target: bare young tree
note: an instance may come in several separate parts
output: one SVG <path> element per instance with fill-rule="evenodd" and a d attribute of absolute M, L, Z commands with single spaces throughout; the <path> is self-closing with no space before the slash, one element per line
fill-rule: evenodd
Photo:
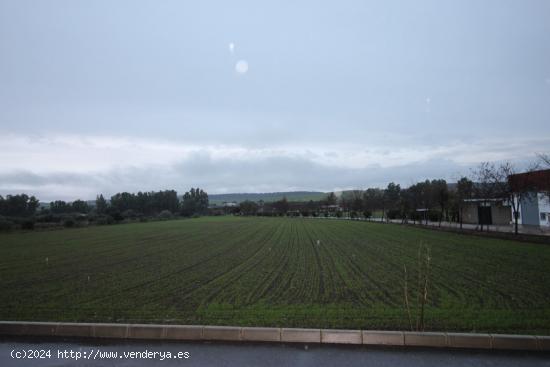
<path fill-rule="evenodd" d="M 539 153 L 537 155 L 539 162 L 539 168 L 541 168 L 550 169 L 550 154 Z M 542 192 L 546 195 L 546 197 L 550 199 L 550 190 L 547 189 Z M 550 182 L 545 182 L 545 186 L 546 188 L 550 188 Z"/>
<path fill-rule="evenodd" d="M 463 227 L 463 215 L 464 201 L 472 198 L 474 187 L 472 181 L 466 177 L 462 177 L 457 183 L 457 188 L 456 192 L 458 209 L 458 213 L 460 225 L 460 229 L 464 228 Z"/>
<path fill-rule="evenodd" d="M 509 203 L 512 209 L 514 224 L 514 233 L 518 234 L 519 211 L 521 203 L 532 199 L 532 193 L 534 189 L 530 173 L 536 170 L 538 166 L 537 164 L 532 164 L 520 174 L 516 167 L 510 162 L 504 162 L 497 166 L 489 163 L 482 163 L 480 166 L 481 175 L 488 197 L 500 199 Z"/>
<path fill-rule="evenodd" d="M 524 189 L 518 186 L 514 187 L 516 185 L 511 185 L 510 177 L 518 173 L 513 165 L 509 162 L 504 162 L 497 167 L 493 167 L 493 170 L 490 172 L 491 176 L 491 180 L 495 190 L 495 195 L 496 197 L 507 201 L 511 206 L 514 219 L 514 233 L 518 234 L 518 228 L 519 208 L 520 204 L 524 198 Z"/>
<path fill-rule="evenodd" d="M 474 186 L 474 192 L 476 197 L 481 200 L 482 205 L 486 206 L 490 199 L 493 199 L 495 196 L 495 188 L 493 184 L 496 168 L 494 164 L 489 162 L 482 162 L 473 172 L 473 180 L 476 184 Z M 480 218 L 481 231 L 483 231 L 484 221 Z"/>
<path fill-rule="evenodd" d="M 540 153 L 536 155 L 542 165 L 548 168 L 550 168 L 550 154 Z"/>
<path fill-rule="evenodd" d="M 533 179 L 533 173 L 540 168 L 537 162 L 532 163 L 520 174 L 510 162 L 505 162 L 499 166 L 499 171 L 497 176 L 502 179 L 506 179 L 506 185 L 501 184 L 502 196 L 506 198 L 510 203 L 514 216 L 514 233 L 518 235 L 518 226 L 519 212 L 521 203 L 535 199 L 533 193 L 537 191 L 536 185 Z"/>
<path fill-rule="evenodd" d="M 410 288 L 409 283 L 408 274 L 406 265 L 404 263 L 404 283 L 403 287 L 404 293 L 404 306 L 408 319 L 411 331 L 425 331 L 425 312 L 428 301 L 428 292 L 430 287 L 431 265 L 431 261 L 432 261 L 430 249 L 427 245 L 421 244 L 418 250 L 418 263 L 417 265 L 418 281 L 416 289 L 414 289 L 413 281 Z M 415 321 L 413 327 L 413 309 L 416 309 Z M 416 302 L 414 302 L 414 294 L 416 290 Z"/>

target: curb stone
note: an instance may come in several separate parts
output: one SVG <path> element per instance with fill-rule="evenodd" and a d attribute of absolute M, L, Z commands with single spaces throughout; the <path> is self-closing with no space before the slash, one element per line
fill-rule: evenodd
<path fill-rule="evenodd" d="M 306 343 L 341 344 L 393 346 L 462 348 L 498 350 L 507 350 L 550 351 L 550 336 L 459 333 L 383 331 L 373 330 L 342 330 L 291 328 L 276 328 L 186 325 L 123 324 L 107 323 L 79 323 L 0 321 L 0 335 L 15 336 L 51 336 L 126 339 L 170 340 L 205 340 L 220 341 Z"/>
<path fill-rule="evenodd" d="M 362 344 L 363 340 L 362 336 L 362 332 L 359 330 L 321 330 L 321 343 L 340 344 Z"/>
<path fill-rule="evenodd" d="M 445 333 L 433 332 L 404 332 L 404 338 L 406 346 L 416 346 L 439 347 L 448 347 L 447 339 L 447 335 Z"/>
<path fill-rule="evenodd" d="M 405 346 L 404 334 L 403 332 L 395 331 L 382 331 L 370 330 L 366 330 L 362 332 L 362 339 L 364 345 L 377 345 L 400 346 Z"/>
<path fill-rule="evenodd" d="M 289 328 L 282 328 L 281 335 L 281 341 L 284 342 L 314 343 L 321 343 L 321 329 Z"/>

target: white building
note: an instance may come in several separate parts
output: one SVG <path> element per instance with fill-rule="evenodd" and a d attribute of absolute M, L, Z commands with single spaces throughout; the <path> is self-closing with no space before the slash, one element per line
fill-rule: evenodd
<path fill-rule="evenodd" d="M 519 211 L 518 224 L 529 226 L 538 226 L 550 229 L 550 169 L 518 174 L 509 176 L 509 181 L 514 191 L 523 192 L 522 197 L 519 203 Z M 515 199 L 516 204 L 519 195 Z M 514 218 L 514 212 L 511 217 Z"/>

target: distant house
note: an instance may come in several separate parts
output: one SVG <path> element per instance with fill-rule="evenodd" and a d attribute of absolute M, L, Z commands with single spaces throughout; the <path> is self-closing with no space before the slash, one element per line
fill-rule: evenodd
<path fill-rule="evenodd" d="M 323 205 L 322 207 L 321 205 L 321 210 L 325 212 L 333 213 L 336 212 L 343 211 L 342 207 L 341 207 L 338 205 Z"/>
<path fill-rule="evenodd" d="M 464 223 L 486 225 L 509 225 L 512 220 L 511 205 L 507 200 L 497 199 L 488 199 L 478 198 L 476 199 L 468 199 L 464 200 L 464 206 L 462 210 L 463 222 Z"/>
<path fill-rule="evenodd" d="M 523 192 L 523 195 L 518 195 L 513 199 L 518 201 L 518 197 L 521 197 L 518 207 L 519 211 L 518 223 L 525 226 L 538 226 L 550 229 L 550 169 L 549 169 L 517 174 L 509 176 L 509 182 L 514 192 Z"/>

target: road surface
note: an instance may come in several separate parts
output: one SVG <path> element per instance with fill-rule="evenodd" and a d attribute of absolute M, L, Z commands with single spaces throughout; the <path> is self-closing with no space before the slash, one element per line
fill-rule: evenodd
<path fill-rule="evenodd" d="M 367 367 L 372 366 L 444 366 L 448 367 L 459 366 L 550 366 L 550 355 L 541 353 L 515 352 L 389 348 L 377 348 L 361 346 L 347 346 L 284 344 L 252 344 L 168 342 L 51 339 L 5 338 L 0 339 L 0 366 L 8 367 L 15 366 L 208 366 L 313 366 L 317 367 L 330 366 L 348 367 L 355 366 Z"/>

